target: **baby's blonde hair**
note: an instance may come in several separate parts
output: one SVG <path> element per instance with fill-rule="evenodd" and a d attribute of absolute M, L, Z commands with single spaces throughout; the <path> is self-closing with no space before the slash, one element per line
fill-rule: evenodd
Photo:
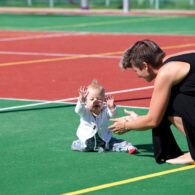
<path fill-rule="evenodd" d="M 92 80 L 91 84 L 89 84 L 87 88 L 90 89 L 94 89 L 99 90 L 102 95 L 105 95 L 105 90 L 103 86 L 96 80 L 94 80 L 96 79 Z"/>

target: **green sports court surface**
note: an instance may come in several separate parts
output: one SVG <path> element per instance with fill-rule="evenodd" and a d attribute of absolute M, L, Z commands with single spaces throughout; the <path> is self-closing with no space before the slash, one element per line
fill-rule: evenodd
<path fill-rule="evenodd" d="M 121 71 L 118 66 L 120 57 L 125 49 L 139 39 L 148 38 L 157 41 L 168 54 L 185 50 L 195 50 L 195 19 L 191 16 L 168 15 L 164 16 L 129 16 L 72 15 L 0 14 L 0 125 L 0 195 L 49 195 L 72 194 L 91 194 L 104 195 L 133 194 L 140 195 L 163 194 L 191 195 L 195 193 L 194 183 L 195 173 L 194 165 L 183 166 L 183 165 L 156 164 L 153 155 L 151 131 L 139 132 L 134 131 L 120 136 L 114 135 L 132 142 L 141 152 L 133 156 L 123 153 L 106 152 L 102 153 L 82 153 L 70 151 L 71 142 L 76 138 L 76 130 L 79 123 L 79 117 L 75 114 L 74 109 L 78 94 L 78 88 L 83 85 L 87 85 L 94 78 L 100 81 L 105 87 L 107 92 L 113 94 L 118 108 L 118 116 L 122 116 L 124 108 L 143 114 L 147 112 L 151 96 L 153 83 L 147 83 L 137 78 L 133 73 Z M 172 128 L 178 143 L 184 152 L 188 150 L 185 138 L 174 128 Z"/>

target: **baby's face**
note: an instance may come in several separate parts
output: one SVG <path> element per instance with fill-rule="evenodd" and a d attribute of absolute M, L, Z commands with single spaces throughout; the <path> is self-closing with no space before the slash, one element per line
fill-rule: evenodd
<path fill-rule="evenodd" d="M 96 114 L 98 114 L 102 111 L 104 102 L 105 101 L 105 97 L 104 94 L 103 94 L 97 89 L 88 89 L 88 93 L 86 101 L 87 108 L 92 112 Z"/>

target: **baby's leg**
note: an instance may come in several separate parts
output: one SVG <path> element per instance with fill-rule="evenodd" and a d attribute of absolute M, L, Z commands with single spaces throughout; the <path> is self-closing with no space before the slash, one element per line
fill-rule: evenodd
<path fill-rule="evenodd" d="M 115 138 L 111 138 L 110 143 L 109 141 L 110 150 L 116 152 L 128 152 L 129 154 L 133 154 L 137 152 L 137 148 L 132 145 L 131 143 L 124 140 Z"/>
<path fill-rule="evenodd" d="M 74 151 L 78 151 L 82 152 L 85 151 L 86 145 L 80 140 L 75 140 L 72 142 L 71 149 Z"/>

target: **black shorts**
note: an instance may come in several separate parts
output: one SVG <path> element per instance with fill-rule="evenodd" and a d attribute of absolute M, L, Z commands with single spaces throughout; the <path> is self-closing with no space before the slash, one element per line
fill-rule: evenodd
<path fill-rule="evenodd" d="M 177 94 L 172 94 L 171 98 L 168 105 L 166 115 L 169 116 L 178 116 L 182 118 L 183 123 L 189 148 L 189 150 L 193 159 L 195 160 L 195 96 L 186 95 L 181 93 Z"/>
<path fill-rule="evenodd" d="M 86 143 L 86 146 L 85 151 L 88 152 L 98 151 L 100 147 L 101 148 L 105 150 L 106 148 L 106 142 L 100 138 L 99 134 L 97 132 L 94 136 L 86 140 L 85 145 Z"/>

